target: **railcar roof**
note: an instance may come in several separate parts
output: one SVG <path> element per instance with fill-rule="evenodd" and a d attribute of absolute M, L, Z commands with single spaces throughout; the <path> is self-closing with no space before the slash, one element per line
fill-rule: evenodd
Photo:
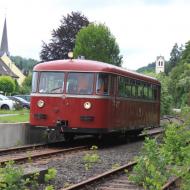
<path fill-rule="evenodd" d="M 88 60 L 72 59 L 74 60 L 67 59 L 69 60 L 59 60 L 51 61 L 40 63 L 35 66 L 33 70 L 36 71 L 70 71 L 89 72 L 105 72 L 110 73 L 123 75 L 132 78 L 148 81 L 160 84 L 160 82 L 156 79 L 152 77 L 137 73 L 137 72 L 132 71 L 119 67 L 109 64 L 97 61 Z"/>

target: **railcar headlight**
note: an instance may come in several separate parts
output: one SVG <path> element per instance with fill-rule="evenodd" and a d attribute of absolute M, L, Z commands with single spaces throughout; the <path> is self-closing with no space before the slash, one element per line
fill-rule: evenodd
<path fill-rule="evenodd" d="M 43 100 L 39 100 L 37 103 L 37 106 L 41 108 L 44 107 L 45 103 Z"/>
<path fill-rule="evenodd" d="M 85 110 L 86 109 L 90 109 L 92 106 L 93 105 L 89 102 L 85 102 L 84 105 Z"/>

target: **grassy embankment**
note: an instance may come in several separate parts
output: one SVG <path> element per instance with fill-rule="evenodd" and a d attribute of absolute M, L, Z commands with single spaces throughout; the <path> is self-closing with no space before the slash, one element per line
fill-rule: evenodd
<path fill-rule="evenodd" d="M 24 122 L 28 122 L 29 120 L 29 110 L 25 110 L 25 109 L 23 110 L 0 110 L 0 123 L 11 123 Z M 9 114 L 11 115 L 6 115 L 3 114 Z M 1 116 L 3 115 L 4 115 L 5 116 Z"/>

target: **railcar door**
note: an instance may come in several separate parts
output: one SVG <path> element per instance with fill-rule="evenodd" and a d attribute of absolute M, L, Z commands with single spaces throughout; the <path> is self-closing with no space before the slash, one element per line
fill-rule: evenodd
<path fill-rule="evenodd" d="M 120 79 L 119 76 L 114 76 L 114 128 L 119 128 L 121 125 L 121 110 L 120 112 L 121 107 L 120 109 L 121 100 L 119 96 L 119 83 Z"/>

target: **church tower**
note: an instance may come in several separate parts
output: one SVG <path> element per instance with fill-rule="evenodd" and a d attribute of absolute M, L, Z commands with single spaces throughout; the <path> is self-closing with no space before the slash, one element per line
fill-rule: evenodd
<path fill-rule="evenodd" d="M 157 56 L 156 61 L 156 65 L 155 70 L 156 74 L 163 72 L 165 72 L 165 68 L 164 70 L 165 66 L 165 61 L 164 56 Z"/>
<path fill-rule="evenodd" d="M 0 56 L 1 56 L 6 53 L 7 56 L 9 56 L 8 44 L 7 29 L 6 22 L 6 18 L 5 18 L 3 31 L 2 36 L 1 44 L 0 51 Z"/>

